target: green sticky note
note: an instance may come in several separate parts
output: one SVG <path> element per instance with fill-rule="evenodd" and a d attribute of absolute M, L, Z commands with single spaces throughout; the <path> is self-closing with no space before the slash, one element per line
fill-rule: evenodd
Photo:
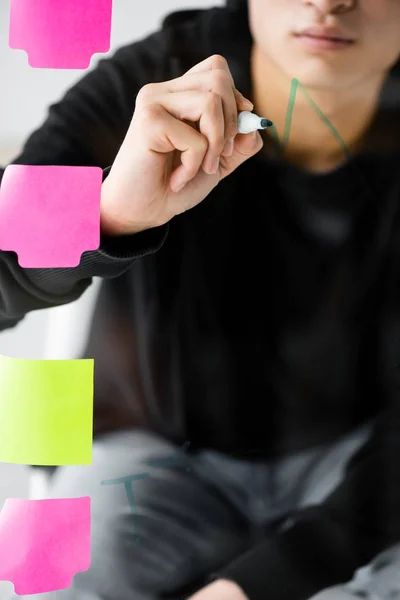
<path fill-rule="evenodd" d="M 93 359 L 77 360 L 30 360 L 0 356 L 0 461 L 4 462 L 33 465 L 69 465 L 92 464 L 94 363 Z"/>

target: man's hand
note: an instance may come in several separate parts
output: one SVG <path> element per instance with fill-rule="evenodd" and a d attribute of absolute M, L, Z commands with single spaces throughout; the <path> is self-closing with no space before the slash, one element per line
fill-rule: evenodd
<path fill-rule="evenodd" d="M 235 583 L 229 580 L 220 579 L 213 582 L 196 593 L 187 600 L 249 600 L 240 587 Z"/>
<path fill-rule="evenodd" d="M 101 201 L 101 224 L 103 232 L 109 235 L 135 234 L 165 224 L 174 217 L 194 207 L 204 200 L 216 186 L 242 164 L 261 150 L 263 141 L 258 131 L 250 134 L 238 134 L 238 113 L 253 109 L 253 104 L 244 98 L 236 88 L 227 60 L 219 55 L 213 55 L 195 66 L 182 76 L 165 82 L 150 83 L 141 88 L 136 98 L 134 114 L 129 128 L 110 171 L 102 186 Z"/>

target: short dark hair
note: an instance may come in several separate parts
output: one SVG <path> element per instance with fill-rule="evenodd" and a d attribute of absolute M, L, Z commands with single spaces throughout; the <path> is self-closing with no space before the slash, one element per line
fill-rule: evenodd
<path fill-rule="evenodd" d="M 226 6 L 231 9 L 234 10 L 242 8 L 247 5 L 247 0 L 226 0 Z"/>

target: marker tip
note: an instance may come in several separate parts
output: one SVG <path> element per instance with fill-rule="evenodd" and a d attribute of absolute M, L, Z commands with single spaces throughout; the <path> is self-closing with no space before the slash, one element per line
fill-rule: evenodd
<path fill-rule="evenodd" d="M 265 129 L 273 126 L 273 125 L 272 121 L 263 118 L 262 120 L 261 118 L 261 124 L 260 122 L 261 127 Z"/>

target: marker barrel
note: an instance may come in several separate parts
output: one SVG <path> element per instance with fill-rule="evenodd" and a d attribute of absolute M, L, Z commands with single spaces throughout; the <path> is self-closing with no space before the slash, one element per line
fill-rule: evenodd
<path fill-rule="evenodd" d="M 260 129 L 265 129 L 262 122 L 268 121 L 260 117 L 254 113 L 248 111 L 244 111 L 239 113 L 238 120 L 238 133 L 245 134 L 253 132 Z"/>

